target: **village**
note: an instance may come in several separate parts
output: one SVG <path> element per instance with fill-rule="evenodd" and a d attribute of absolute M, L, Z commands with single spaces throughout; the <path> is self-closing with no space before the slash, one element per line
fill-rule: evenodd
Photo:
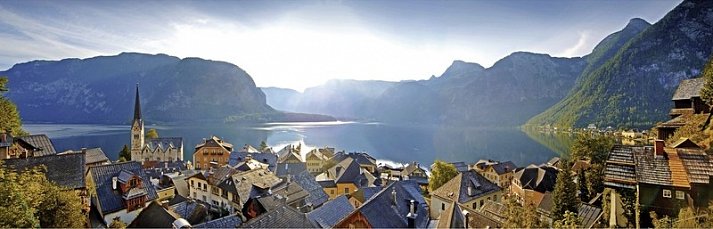
<path fill-rule="evenodd" d="M 703 79 L 683 80 L 673 98 L 675 106 L 671 111 L 671 120 L 658 125 L 655 144 L 646 146 L 614 145 L 599 160 L 594 156 L 564 159 L 557 157 L 537 164 L 517 165 L 509 161 L 482 160 L 471 162 L 436 162 L 427 167 L 416 162 L 407 162 L 397 166 L 380 163 L 366 152 L 347 152 L 325 147 L 302 152 L 301 145 L 288 145 L 276 151 L 265 144 L 255 147 L 247 144 L 237 146 L 217 136 L 209 136 L 193 148 L 192 160 L 184 160 L 184 146 L 182 137 L 146 138 L 137 85 L 130 141 L 130 158 L 112 162 L 99 147 L 56 152 L 51 139 L 43 134 L 16 137 L 6 130 L 0 138 L 0 157 L 5 168 L 20 171 L 42 165 L 46 167 L 47 179 L 80 197 L 86 227 L 191 228 L 282 228 L 289 227 L 312 228 L 498 228 L 510 226 L 512 203 L 535 209 L 535 218 L 546 227 L 551 227 L 563 216 L 555 214 L 559 199 L 555 196 L 557 183 L 563 178 L 583 186 L 585 171 L 601 166 L 603 190 L 592 193 L 578 190 L 576 207 L 577 227 L 651 227 L 652 215 L 675 217 L 682 208 L 705 208 L 712 199 L 713 161 L 703 148 L 689 138 L 671 139 L 689 116 L 707 116 L 710 109 L 700 98 Z M 443 176 L 444 166 L 455 170 L 439 187 L 433 187 L 434 176 Z"/>

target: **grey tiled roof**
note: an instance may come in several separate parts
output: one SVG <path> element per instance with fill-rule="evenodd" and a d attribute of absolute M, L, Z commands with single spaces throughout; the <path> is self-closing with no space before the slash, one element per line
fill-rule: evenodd
<path fill-rule="evenodd" d="M 498 163 L 493 165 L 493 169 L 495 170 L 497 174 L 501 175 L 507 173 L 512 172 L 517 168 L 513 162 L 511 161 L 505 161 L 507 162 Z"/>
<path fill-rule="evenodd" d="M 578 208 L 578 216 L 582 221 L 581 227 L 585 228 L 592 228 L 594 225 L 602 215 L 603 213 L 602 209 L 585 203 L 582 203 Z"/>
<path fill-rule="evenodd" d="M 168 228 L 172 227 L 172 223 L 177 219 L 182 217 L 171 210 L 163 208 L 159 202 L 153 201 L 139 213 L 133 221 L 129 224 L 128 228 Z"/>
<path fill-rule="evenodd" d="M 119 175 L 119 173 L 123 170 L 129 171 L 138 176 L 142 179 L 143 186 L 147 194 L 147 201 L 151 201 L 157 198 L 157 194 L 154 186 L 144 172 L 140 163 L 139 162 L 131 161 L 132 162 L 127 162 L 96 166 L 90 168 L 90 172 L 95 185 L 99 207 L 104 214 L 115 212 L 124 209 L 122 198 L 122 195 L 112 189 L 112 178 Z"/>
<path fill-rule="evenodd" d="M 423 228 L 427 226 L 429 221 L 429 211 L 426 202 L 421 193 L 421 190 L 418 184 L 412 181 L 398 181 L 391 184 L 378 193 L 372 198 L 363 204 L 356 210 L 366 217 L 370 225 L 374 228 L 406 228 L 408 224 L 406 217 L 410 210 L 410 201 L 414 200 L 416 204 L 416 214 L 415 227 L 419 228 Z M 392 192 L 396 190 L 396 197 L 394 200 Z"/>
<path fill-rule="evenodd" d="M 110 161 L 106 155 L 104 153 L 101 148 L 89 148 L 91 149 L 73 150 L 69 150 L 59 153 L 60 154 L 80 153 L 84 152 L 85 156 L 85 163 L 89 165 L 92 164 L 98 163 L 109 162 Z"/>
<path fill-rule="evenodd" d="M 553 191 L 556 182 L 557 172 L 556 168 L 549 166 L 545 165 L 539 166 L 533 165 L 523 168 L 517 169 L 515 172 L 514 179 L 518 179 L 522 187 L 523 188 L 537 191 L 538 192 L 544 193 L 549 191 Z"/>
<path fill-rule="evenodd" d="M 306 164 L 304 163 L 280 163 L 278 164 L 277 165 L 276 170 L 275 172 L 278 177 L 285 177 L 288 175 L 296 175 L 304 171 L 307 171 Z"/>
<path fill-rule="evenodd" d="M 262 214 L 255 218 L 251 219 L 240 226 L 244 228 L 317 228 L 318 226 L 314 224 L 311 220 L 309 220 L 305 213 L 301 213 L 294 209 L 285 205 L 283 205 L 273 210 L 266 212 Z"/>
<path fill-rule="evenodd" d="M 145 143 L 149 149 L 153 150 L 157 148 L 168 149 L 166 148 L 172 147 L 177 149 L 181 149 L 183 146 L 183 138 L 179 137 L 161 137 L 163 138 L 158 138 L 146 139 L 146 143 Z"/>
<path fill-rule="evenodd" d="M 465 172 L 469 170 L 468 165 L 464 162 L 453 162 L 449 164 L 451 164 L 454 165 L 459 172 Z"/>
<path fill-rule="evenodd" d="M 227 163 L 231 166 L 236 166 L 241 162 L 245 161 L 248 156 L 252 157 L 255 160 L 261 163 L 268 164 L 268 168 L 270 171 L 274 171 L 277 164 L 277 154 L 269 153 L 260 153 L 262 152 L 253 153 L 238 151 L 240 152 L 232 152 L 229 157 L 229 162 Z"/>
<path fill-rule="evenodd" d="M 38 148 L 38 150 L 34 152 L 34 157 L 39 156 L 52 155 L 57 153 L 51 141 L 47 136 L 43 134 L 38 134 L 40 135 L 33 135 L 18 137 L 17 138 L 21 139 L 27 143 L 37 148 Z"/>
<path fill-rule="evenodd" d="M 327 202 L 322 206 L 312 211 L 307 214 L 310 220 L 314 221 L 317 225 L 323 228 L 331 228 L 333 227 L 342 220 L 355 210 L 353 206 L 349 202 L 346 196 L 343 195 Z"/>
<path fill-rule="evenodd" d="M 208 213 L 208 209 L 202 204 L 196 201 L 186 200 L 170 206 L 172 210 L 192 224 L 195 224 L 200 222 L 206 217 Z"/>
<path fill-rule="evenodd" d="M 465 203 L 473 199 L 501 190 L 501 188 L 473 170 L 460 173 L 437 189 L 432 192 L 432 194 L 446 199 L 455 200 L 459 203 Z M 471 191 L 470 196 L 468 193 L 468 187 L 471 187 Z"/>
<path fill-rule="evenodd" d="M 362 187 L 364 188 L 360 188 L 355 192 L 349 195 L 353 197 L 361 202 L 363 202 L 367 201 L 373 197 L 375 195 L 382 190 L 383 187 Z"/>
<path fill-rule="evenodd" d="M 326 180 L 330 180 L 336 183 L 352 183 L 359 187 L 363 187 L 372 185 L 367 174 L 370 172 L 362 170 L 360 166 L 354 159 L 348 157 L 343 160 L 316 177 L 317 180 L 321 182 Z"/>
<path fill-rule="evenodd" d="M 701 77 L 695 78 L 681 81 L 673 96 L 672 100 L 681 100 L 690 99 L 693 97 L 700 97 L 700 92 L 703 87 L 704 81 L 705 80 Z"/>
<path fill-rule="evenodd" d="M 319 206 L 326 202 L 329 197 L 324 191 L 322 187 L 308 171 L 304 171 L 296 175 L 291 178 L 292 181 L 298 184 L 305 190 L 310 193 L 306 200 L 307 202 L 312 204 L 312 206 Z"/>
<path fill-rule="evenodd" d="M 688 177 L 691 183 L 710 184 L 710 178 L 713 177 L 713 162 L 708 154 L 706 154 L 703 150 L 677 149 L 678 154 L 685 167 L 688 174 Z"/>
<path fill-rule="evenodd" d="M 61 186 L 71 189 L 86 188 L 85 175 L 85 169 L 84 154 L 67 154 L 65 155 L 50 155 L 38 157 L 31 157 L 20 159 L 10 159 L 4 160 L 4 166 L 18 170 L 22 170 L 31 168 L 42 165 L 45 165 L 47 169 L 46 175 L 49 181 L 51 181 Z"/>
<path fill-rule="evenodd" d="M 351 158 L 355 161 L 360 165 L 367 165 L 376 166 L 376 159 L 366 153 L 359 153 L 355 152 L 347 153 L 339 152 L 334 155 L 331 160 L 338 162 L 342 161 L 347 158 Z"/>
<path fill-rule="evenodd" d="M 235 228 L 242 224 L 242 220 L 240 216 L 239 216 L 235 214 L 209 221 L 201 224 L 195 225 L 193 225 L 193 228 Z"/>

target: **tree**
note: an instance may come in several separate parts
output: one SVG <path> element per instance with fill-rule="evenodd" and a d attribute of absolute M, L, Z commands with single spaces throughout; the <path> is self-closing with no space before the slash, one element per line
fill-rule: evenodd
<path fill-rule="evenodd" d="M 122 149 L 119 154 L 119 161 L 128 161 L 132 160 L 131 155 L 131 153 L 127 145 L 124 145 Z"/>
<path fill-rule="evenodd" d="M 159 137 L 159 135 L 156 129 L 155 128 L 151 128 L 146 134 L 145 137 L 148 139 L 154 139 Z"/>
<path fill-rule="evenodd" d="M 121 221 L 119 217 L 117 217 L 112 220 L 112 222 L 107 226 L 110 228 L 118 228 L 122 229 L 127 227 L 127 225 Z"/>
<path fill-rule="evenodd" d="M 553 226 L 553 228 L 558 229 L 574 229 L 581 228 L 581 220 L 577 215 L 576 213 L 568 211 L 566 211 L 563 219 L 554 221 Z"/>
<path fill-rule="evenodd" d="M 85 218 L 82 212 L 81 199 L 75 194 L 74 190 L 65 190 L 48 180 L 45 175 L 46 167 L 42 166 L 19 172 L 7 169 L 0 164 L 0 227 L 6 228 L 51 227 L 70 228 L 85 227 Z"/>
<path fill-rule="evenodd" d="M 586 172 L 585 170 L 581 170 L 578 174 L 578 180 L 579 194 L 580 200 L 586 202 L 590 200 L 588 184 L 585 174 Z"/>
<path fill-rule="evenodd" d="M 590 168 L 585 171 L 585 175 L 586 183 L 589 193 L 589 197 L 595 196 L 599 193 L 603 193 L 604 189 L 603 177 L 605 176 L 605 166 L 602 164 L 592 164 Z"/>
<path fill-rule="evenodd" d="M 615 142 L 613 138 L 605 135 L 601 135 L 579 134 L 576 139 L 574 144 L 572 145 L 571 152 L 572 160 L 574 161 L 582 159 L 591 159 L 590 164 L 602 164 L 606 161 L 609 152 L 613 146 Z"/>
<path fill-rule="evenodd" d="M 672 219 L 667 216 L 662 217 L 664 218 L 658 218 L 658 215 L 653 211 L 652 211 L 649 213 L 652 220 L 652 224 L 654 225 L 654 228 L 673 228 L 673 224 Z"/>
<path fill-rule="evenodd" d="M 534 205 L 529 203 L 524 206 L 520 205 L 514 198 L 509 197 L 505 199 L 506 203 L 505 221 L 503 224 L 503 228 L 543 228 L 548 227 L 546 223 L 540 220 L 540 217 Z"/>
<path fill-rule="evenodd" d="M 21 127 L 22 125 L 19 113 L 17 109 L 16 105 L 6 98 L 4 97 L 4 93 L 8 91 L 7 84 L 9 80 L 5 77 L 0 77 L 0 112 L 0 131 L 10 130 L 11 134 L 18 136 L 28 135 Z"/>
<path fill-rule="evenodd" d="M 553 205 L 552 216 L 553 220 L 558 220 L 562 219 L 567 211 L 577 213 L 577 208 L 579 201 L 576 195 L 577 191 L 577 187 L 572 178 L 571 165 L 568 161 L 562 161 L 561 163 L 563 164 L 562 169 L 557 176 L 555 187 L 553 194 Z"/>
<path fill-rule="evenodd" d="M 267 144 L 265 141 L 261 141 L 260 146 L 260 151 L 263 152 L 267 150 L 269 146 Z"/>
<path fill-rule="evenodd" d="M 705 101 L 708 105 L 713 105 L 713 57 L 706 65 L 701 76 L 704 80 L 704 84 L 702 89 L 701 90 L 701 99 Z"/>
<path fill-rule="evenodd" d="M 458 175 L 458 171 L 455 166 L 449 163 L 443 162 L 445 161 L 435 160 L 429 179 L 429 189 L 432 191 L 437 189 L 447 182 L 453 178 Z"/>

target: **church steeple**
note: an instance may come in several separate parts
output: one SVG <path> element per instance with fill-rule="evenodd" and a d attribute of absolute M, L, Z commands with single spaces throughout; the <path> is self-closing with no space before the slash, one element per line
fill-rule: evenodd
<path fill-rule="evenodd" d="M 134 120 L 138 120 L 141 119 L 141 111 L 139 93 L 139 87 L 137 82 L 136 87 L 135 101 L 134 116 Z"/>

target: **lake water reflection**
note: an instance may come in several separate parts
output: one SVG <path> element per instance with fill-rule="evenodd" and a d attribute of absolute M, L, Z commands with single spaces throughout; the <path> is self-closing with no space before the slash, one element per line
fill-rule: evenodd
<path fill-rule="evenodd" d="M 276 123 L 245 126 L 236 124 L 213 126 L 149 126 L 145 128 L 156 128 L 162 137 L 184 137 L 184 159 L 191 160 L 195 145 L 214 134 L 239 147 L 247 143 L 257 147 L 264 140 L 277 151 L 287 144 L 302 143 L 307 150 L 314 147 L 330 146 L 339 150 L 367 152 L 378 159 L 393 162 L 404 162 L 417 161 L 428 166 L 435 160 L 474 162 L 480 159 L 511 160 L 521 167 L 533 163 L 538 164 L 558 155 L 550 144 L 559 144 L 550 142 L 547 147 L 530 137 L 539 133 L 526 133 L 517 128 L 485 128 L 471 127 L 461 128 L 429 126 L 401 126 L 378 123 L 328 122 L 324 123 Z M 129 144 L 129 127 L 121 125 L 78 125 L 56 124 L 25 124 L 24 128 L 34 134 L 45 133 L 52 139 L 58 151 L 94 147 L 101 147 L 110 159 L 115 160 L 124 144 Z"/>

